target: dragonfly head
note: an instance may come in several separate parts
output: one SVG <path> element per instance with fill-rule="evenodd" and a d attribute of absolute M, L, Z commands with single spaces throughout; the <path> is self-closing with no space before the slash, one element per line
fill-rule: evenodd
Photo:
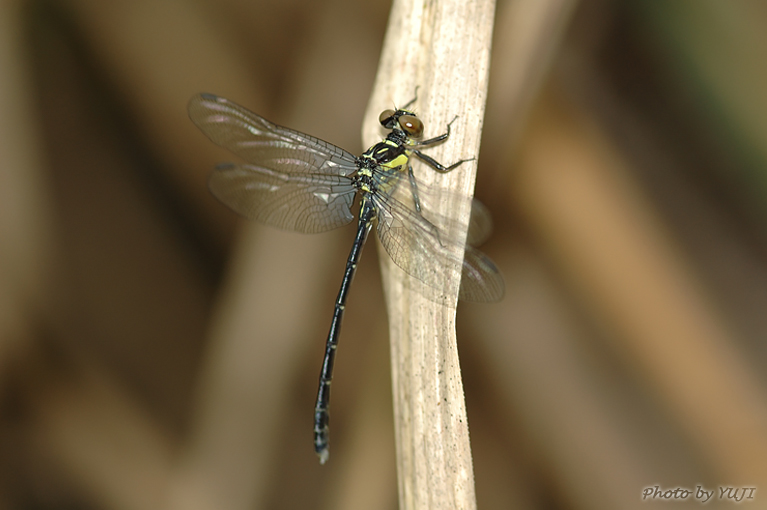
<path fill-rule="evenodd" d="M 379 117 L 379 122 L 387 129 L 393 130 L 398 129 L 404 132 L 408 137 L 418 139 L 423 135 L 423 122 L 412 112 L 407 110 L 400 109 L 396 110 L 384 110 Z"/>

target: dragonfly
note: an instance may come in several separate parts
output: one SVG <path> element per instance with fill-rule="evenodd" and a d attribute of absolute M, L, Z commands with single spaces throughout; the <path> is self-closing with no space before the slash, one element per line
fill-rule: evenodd
<path fill-rule="evenodd" d="M 424 124 L 409 107 L 415 99 L 402 108 L 384 110 L 378 119 L 387 133 L 386 137 L 358 156 L 313 136 L 275 124 L 230 100 L 202 92 L 191 99 L 187 108 L 190 118 L 210 140 L 245 160 L 244 164 L 218 164 L 209 178 L 209 189 L 222 203 L 241 215 L 281 229 L 303 233 L 319 233 L 346 225 L 354 221 L 353 204 L 359 196 L 359 209 L 356 233 L 347 262 L 327 338 L 314 413 L 314 448 L 322 465 L 329 459 L 330 387 L 341 325 L 349 289 L 365 242 L 374 225 L 381 244 L 397 266 L 432 290 L 429 297 L 438 299 L 457 289 L 460 299 L 479 302 L 499 301 L 504 293 L 504 280 L 492 260 L 471 246 L 486 236 L 488 228 L 470 228 L 468 240 L 460 237 L 461 224 L 428 211 L 428 202 L 449 195 L 429 189 L 416 181 L 411 162 L 414 156 L 439 173 L 448 173 L 468 160 L 463 159 L 446 167 L 421 150 L 441 143 L 449 139 L 451 122 L 445 133 L 423 141 Z M 473 201 L 471 225 L 489 225 L 489 215 L 479 202 Z"/>

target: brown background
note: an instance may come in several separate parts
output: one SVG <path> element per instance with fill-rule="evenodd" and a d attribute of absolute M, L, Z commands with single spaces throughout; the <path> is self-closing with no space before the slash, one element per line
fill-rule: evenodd
<path fill-rule="evenodd" d="M 385 1 L 183 1 L 15 0 L 0 6 L 0 388 L 0 509 L 319 508 L 397 508 L 386 318 L 373 243 L 366 250 L 351 293 L 341 340 L 333 396 L 333 456 L 320 468 L 311 447 L 311 415 L 323 343 L 354 228 L 317 236 L 284 233 L 240 221 L 207 193 L 206 178 L 214 163 L 234 158 L 210 144 L 186 117 L 186 101 L 201 90 L 227 97 L 273 120 L 361 153 L 360 128 L 390 7 Z M 758 487 L 754 507 L 764 504 L 767 475 L 767 131 L 767 9 L 759 0 L 563 1 L 535 10 L 530 2 L 506 0 L 498 4 L 489 100 L 479 164 L 477 195 L 493 212 L 496 232 L 484 248 L 505 274 L 508 294 L 502 304 L 460 306 L 458 326 L 480 509 L 607 509 L 663 506 L 640 501 L 644 487 Z M 535 11 L 550 17 L 548 25 L 533 18 Z M 525 40 L 523 27 L 540 30 Z M 699 508 L 692 500 L 673 508 Z M 731 507 L 714 500 L 707 508 Z"/>

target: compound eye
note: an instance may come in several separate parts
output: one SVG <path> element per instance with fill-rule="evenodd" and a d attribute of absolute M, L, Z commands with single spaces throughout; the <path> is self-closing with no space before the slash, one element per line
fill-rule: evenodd
<path fill-rule="evenodd" d="M 385 110 L 381 113 L 379 117 L 379 121 L 381 125 L 388 129 L 393 129 L 396 119 L 394 118 L 395 112 L 389 109 L 390 110 Z"/>
<path fill-rule="evenodd" d="M 401 127 L 410 137 L 415 138 L 420 138 L 423 133 L 423 123 L 416 116 L 412 115 L 402 115 L 399 119 L 399 123 Z"/>

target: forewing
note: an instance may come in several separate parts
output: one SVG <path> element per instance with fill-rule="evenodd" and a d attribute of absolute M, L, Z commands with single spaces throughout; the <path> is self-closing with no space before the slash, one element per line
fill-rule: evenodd
<path fill-rule="evenodd" d="M 503 278 L 491 260 L 479 251 L 449 237 L 421 214 L 404 205 L 398 200 L 382 195 L 374 194 L 372 198 L 377 210 L 378 223 L 377 228 L 380 241 L 395 264 L 409 274 L 437 291 L 437 298 L 453 295 L 458 289 L 459 298 L 468 301 L 489 302 L 501 300 L 504 292 Z"/>
<path fill-rule="evenodd" d="M 487 208 L 477 199 L 472 199 L 467 196 L 441 189 L 431 188 L 416 179 L 416 188 L 403 174 L 396 176 L 397 183 L 390 192 L 391 196 L 395 198 L 410 209 L 415 211 L 414 193 L 418 194 L 423 213 L 440 231 L 451 233 L 467 232 L 466 244 L 473 246 L 478 246 L 484 243 L 489 237 L 492 231 L 492 217 Z M 469 206 L 471 211 L 468 223 L 465 219 L 445 217 L 434 211 L 450 209 L 451 210 L 462 209 Z"/>
<path fill-rule="evenodd" d="M 356 191 L 349 179 L 341 176 L 310 174 L 291 174 L 253 165 L 222 164 L 216 167 L 209 180 L 210 190 L 220 201 L 241 215 L 283 229 L 305 233 L 319 233 L 348 224 L 354 217 L 350 211 Z"/>
<path fill-rule="evenodd" d="M 309 135 L 277 125 L 233 102 L 211 94 L 198 94 L 191 99 L 188 106 L 188 112 L 191 119 L 214 143 L 229 150 L 254 165 L 289 174 L 311 173 L 316 174 L 350 176 L 357 170 L 356 157 L 350 153 L 334 145 Z"/>

